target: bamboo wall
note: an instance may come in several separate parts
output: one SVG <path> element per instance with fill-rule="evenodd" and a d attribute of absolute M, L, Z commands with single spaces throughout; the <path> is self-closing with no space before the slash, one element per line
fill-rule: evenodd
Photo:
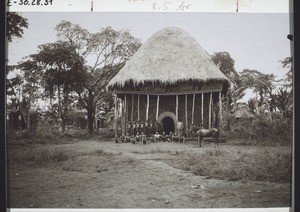
<path fill-rule="evenodd" d="M 211 121 L 211 127 L 218 128 L 219 112 L 219 92 L 215 92 L 211 93 L 207 93 L 189 94 L 178 95 L 178 121 L 183 122 L 184 126 L 190 128 L 193 122 L 195 127 L 200 127 L 200 124 L 203 123 L 203 127 L 207 129 L 210 128 L 209 123 Z M 146 121 L 147 101 L 147 95 L 137 94 L 118 95 L 122 98 L 124 119 L 121 125 L 125 126 L 127 122 L 137 121 L 144 122 Z M 170 112 L 176 114 L 176 95 L 159 95 L 159 106 L 158 115 L 164 112 Z M 157 95 L 149 95 L 149 102 L 148 121 L 155 122 L 157 114 Z M 210 100 L 211 102 L 211 115 L 209 114 L 210 106 Z M 125 103 L 125 95 L 126 97 L 126 106 Z M 194 108 L 193 106 L 193 100 L 194 101 Z M 194 109 L 194 116 L 193 113 L 193 107 Z M 203 105 L 201 104 L 203 99 Z"/>

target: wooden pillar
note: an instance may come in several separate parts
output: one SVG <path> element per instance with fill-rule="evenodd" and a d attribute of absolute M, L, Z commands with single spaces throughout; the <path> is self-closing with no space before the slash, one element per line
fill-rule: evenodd
<path fill-rule="evenodd" d="M 118 136 L 118 114 L 117 109 L 118 111 L 117 104 L 117 98 L 115 95 L 114 100 L 115 107 L 114 112 L 114 126 L 115 136 Z"/>
<path fill-rule="evenodd" d="M 209 129 L 211 129 L 211 122 L 212 108 L 212 93 L 210 93 L 209 108 Z"/>
<path fill-rule="evenodd" d="M 186 132 L 188 132 L 188 117 L 187 104 L 187 94 L 185 94 L 185 114 L 186 128 Z"/>
<path fill-rule="evenodd" d="M 223 93 L 219 92 L 219 112 L 218 116 L 219 116 L 218 124 L 219 126 L 218 125 L 220 135 L 222 131 L 222 94 Z"/>
<path fill-rule="evenodd" d="M 138 94 L 138 121 L 140 121 L 140 94 Z"/>
<path fill-rule="evenodd" d="M 159 99 L 160 97 L 161 96 L 157 95 L 157 101 L 156 114 L 156 121 L 158 121 L 159 109 Z"/>
<path fill-rule="evenodd" d="M 147 101 L 146 114 L 146 121 L 148 121 L 149 109 L 149 95 L 147 95 Z"/>
<path fill-rule="evenodd" d="M 119 117 L 121 117 L 119 121 L 121 130 L 121 134 L 124 134 L 125 133 L 124 129 L 125 130 L 124 126 L 124 122 L 123 121 L 125 116 L 124 113 L 124 100 L 123 102 L 120 98 L 119 100 L 118 105 L 118 111 Z"/>
<path fill-rule="evenodd" d="M 133 122 L 134 118 L 133 120 L 134 110 L 134 94 L 132 94 L 132 98 L 131 109 L 131 122 Z"/>
<path fill-rule="evenodd" d="M 176 95 L 176 121 L 178 121 L 178 95 Z"/>
<path fill-rule="evenodd" d="M 127 94 L 125 94 L 124 101 L 124 111 L 125 115 L 124 118 L 124 134 L 128 133 L 127 132 L 127 124 L 128 116 L 127 101 Z"/>
<path fill-rule="evenodd" d="M 195 102 L 195 94 L 193 94 L 193 98 L 192 109 L 192 125 L 194 125 L 194 116 Z"/>
<path fill-rule="evenodd" d="M 204 99 L 204 93 L 202 93 L 201 98 L 201 122 L 203 129 L 204 127 L 204 117 L 203 113 L 204 109 L 203 111 Z"/>

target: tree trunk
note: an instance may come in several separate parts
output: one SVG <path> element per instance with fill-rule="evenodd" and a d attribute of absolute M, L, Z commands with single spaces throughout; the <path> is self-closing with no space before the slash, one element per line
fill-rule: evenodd
<path fill-rule="evenodd" d="M 60 86 L 57 86 L 58 92 L 58 112 L 60 127 L 60 132 L 63 133 L 65 132 L 65 122 L 62 112 L 62 108 L 61 93 Z"/>
<path fill-rule="evenodd" d="M 226 103 L 228 103 L 227 107 L 228 105 L 228 110 L 227 125 L 227 130 L 230 131 L 231 127 L 230 127 L 231 113 L 232 108 L 231 107 L 231 101 L 232 103 L 231 98 L 228 94 L 228 102 Z"/>
<path fill-rule="evenodd" d="M 88 131 L 90 134 L 94 132 L 95 113 L 95 109 L 94 100 L 93 91 L 91 90 L 89 90 L 88 97 L 87 107 L 88 119 Z"/>
<path fill-rule="evenodd" d="M 27 133 L 30 133 L 30 110 L 28 110 L 27 119 Z"/>
<path fill-rule="evenodd" d="M 94 121 L 94 113 L 93 108 L 89 108 L 87 112 L 88 112 L 88 131 L 90 134 L 94 132 L 94 127 L 93 129 Z"/>

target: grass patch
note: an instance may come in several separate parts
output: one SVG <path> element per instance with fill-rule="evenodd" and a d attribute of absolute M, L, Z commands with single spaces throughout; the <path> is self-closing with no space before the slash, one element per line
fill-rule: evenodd
<path fill-rule="evenodd" d="M 65 149 L 55 148 L 48 148 L 42 147 L 44 148 L 23 149 L 20 148 L 20 149 L 9 151 L 9 155 L 8 159 L 11 164 L 19 164 L 30 163 L 34 164 L 38 166 L 47 164 L 48 163 L 57 163 L 66 161 L 75 156 L 74 152 Z"/>
<path fill-rule="evenodd" d="M 136 150 L 131 152 L 131 153 L 140 154 L 173 154 L 175 155 L 179 154 L 179 151 L 175 150 L 175 151 L 170 150 L 158 149 L 152 149 L 150 150 L 140 151 L 136 151 Z"/>
<path fill-rule="evenodd" d="M 269 150 L 267 149 L 251 148 L 243 149 L 243 147 L 235 148 L 220 149 L 222 148 L 207 149 L 201 152 L 182 152 L 176 156 L 174 156 L 174 160 L 171 162 L 174 167 L 185 170 L 190 171 L 196 175 L 206 176 L 209 178 L 221 179 L 233 181 L 240 180 L 256 180 L 261 181 L 284 182 L 291 182 L 292 172 L 292 163 L 291 152 L 273 148 Z"/>
<path fill-rule="evenodd" d="M 93 152 L 92 153 L 92 154 L 96 154 L 98 156 L 109 156 L 116 155 L 114 153 L 110 152 L 106 152 L 102 149 L 97 149 Z M 120 154 L 119 152 L 118 154 Z"/>

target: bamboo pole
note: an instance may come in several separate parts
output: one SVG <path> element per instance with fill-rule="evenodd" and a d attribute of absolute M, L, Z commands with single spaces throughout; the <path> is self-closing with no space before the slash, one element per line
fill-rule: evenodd
<path fill-rule="evenodd" d="M 176 121 L 178 121 L 178 95 L 176 95 Z"/>
<path fill-rule="evenodd" d="M 140 94 L 138 94 L 138 121 L 140 121 Z"/>
<path fill-rule="evenodd" d="M 203 128 L 204 126 L 203 127 L 204 124 L 204 118 L 203 111 L 204 99 L 204 95 L 202 92 L 201 99 L 201 123 Z"/>
<path fill-rule="evenodd" d="M 115 137 L 118 136 L 118 132 L 117 134 L 118 128 L 117 123 L 118 119 L 117 110 L 117 98 L 115 95 L 114 100 L 115 107 L 114 114 L 114 123 L 115 127 L 114 125 L 115 133 Z"/>
<path fill-rule="evenodd" d="M 146 121 L 148 121 L 149 109 L 149 95 L 147 95 L 147 101 L 146 114 Z"/>
<path fill-rule="evenodd" d="M 211 120 L 212 106 L 212 93 L 210 93 L 209 107 L 209 129 L 211 129 Z"/>
<path fill-rule="evenodd" d="M 127 102 L 127 94 L 125 94 L 125 96 L 124 109 L 125 114 L 124 118 L 125 116 L 124 121 L 124 131 L 125 133 L 124 134 L 128 133 L 127 132 L 127 123 L 128 117 Z"/>
<path fill-rule="evenodd" d="M 185 112 L 186 126 L 186 131 L 188 131 L 188 120 L 187 107 L 187 94 L 185 94 Z"/>
<path fill-rule="evenodd" d="M 193 98 L 192 111 L 192 125 L 194 125 L 194 116 L 195 102 L 195 94 L 193 94 Z"/>
<path fill-rule="evenodd" d="M 118 113 L 120 118 L 121 116 L 120 120 L 121 119 L 119 123 L 120 123 L 121 134 L 124 134 L 125 133 L 124 128 L 124 122 L 123 124 L 124 117 L 123 119 L 124 115 L 124 101 L 121 100 L 123 99 L 119 99 L 118 106 Z"/>
<path fill-rule="evenodd" d="M 219 132 L 221 135 L 222 127 L 222 95 L 220 91 L 219 93 Z"/>
<path fill-rule="evenodd" d="M 161 96 L 157 95 L 157 101 L 156 114 L 156 122 L 158 120 L 159 108 L 159 97 Z"/>
<path fill-rule="evenodd" d="M 133 120 L 134 106 L 134 94 L 132 94 L 132 98 L 131 109 L 131 122 L 133 122 L 134 118 Z"/>

